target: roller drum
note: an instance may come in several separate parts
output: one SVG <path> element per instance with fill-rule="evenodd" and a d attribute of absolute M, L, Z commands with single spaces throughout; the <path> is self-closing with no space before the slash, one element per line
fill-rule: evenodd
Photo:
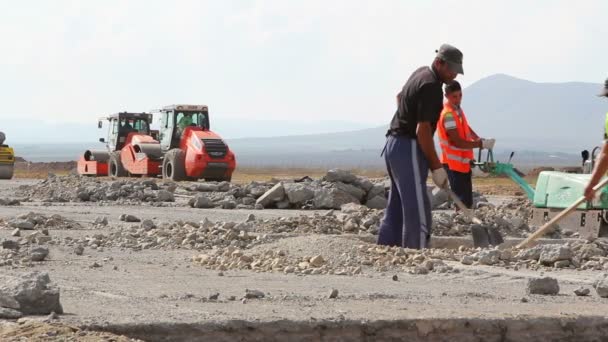
<path fill-rule="evenodd" d="M 87 161 L 94 161 L 104 163 L 108 162 L 109 158 L 109 154 L 107 151 L 103 150 L 86 150 L 84 154 L 84 159 Z"/>

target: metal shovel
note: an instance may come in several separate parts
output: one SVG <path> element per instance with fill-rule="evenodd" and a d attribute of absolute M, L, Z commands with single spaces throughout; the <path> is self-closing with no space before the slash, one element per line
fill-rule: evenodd
<path fill-rule="evenodd" d="M 480 219 L 474 216 L 473 210 L 466 207 L 465 205 L 451 189 L 447 185 L 444 189 L 452 199 L 456 205 L 465 215 L 471 219 L 474 224 L 471 227 L 474 248 L 480 247 L 485 248 L 491 246 L 497 246 L 503 243 L 504 241 L 503 237 L 497 229 L 492 227 L 485 227 Z"/>

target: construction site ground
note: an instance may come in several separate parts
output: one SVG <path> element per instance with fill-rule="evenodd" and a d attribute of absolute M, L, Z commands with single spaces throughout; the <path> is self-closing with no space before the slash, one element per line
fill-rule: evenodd
<path fill-rule="evenodd" d="M 149 250 L 135 251 L 121 248 L 87 249 L 83 256 L 77 256 L 66 246 L 50 245 L 50 258 L 27 268 L 3 268 L 2 273 L 15 274 L 33 270 L 46 271 L 61 290 L 61 301 L 66 314 L 60 316 L 60 322 L 85 329 L 108 332 L 148 341 L 240 340 L 339 341 L 363 340 L 452 341 L 534 341 L 539 340 L 600 341 L 608 334 L 608 300 L 594 295 L 579 298 L 572 291 L 581 286 L 590 288 L 600 272 L 585 270 L 538 271 L 523 269 L 516 270 L 489 266 L 467 266 L 457 262 L 446 262 L 459 273 L 432 273 L 420 275 L 403 272 L 376 272 L 371 269 L 357 275 L 302 275 L 234 270 L 219 272 L 193 264 L 193 250 Z M 16 206 L 0 207 L 0 218 L 28 213 L 57 214 L 84 223 L 90 223 L 99 215 L 107 216 L 111 224 L 118 223 L 119 213 L 130 213 L 142 219 L 236 221 L 244 221 L 251 212 L 259 219 L 300 215 L 313 215 L 316 211 L 284 210 L 233 210 L 138 206 L 101 206 L 82 204 L 47 204 L 29 202 Z M 338 250 L 363 242 L 357 235 L 329 235 L 301 234 L 272 241 L 272 247 L 313 256 L 325 247 Z M 527 279 L 541 276 L 541 272 L 559 280 L 560 293 L 557 297 L 526 294 Z M 76 237 L 104 232 L 102 227 L 78 230 L 51 230 L 53 237 Z M 19 185 L 34 182 L 25 178 L 2 183 L 0 196 L 9 194 Z M 241 300 L 247 289 L 262 291 L 266 297 Z M 0 229 L 0 239 L 10 238 L 11 229 Z M 337 298 L 329 298 L 333 289 L 338 291 Z M 502 201 L 505 197 L 490 197 L 490 201 Z M 462 242 L 450 243 L 454 249 Z"/>

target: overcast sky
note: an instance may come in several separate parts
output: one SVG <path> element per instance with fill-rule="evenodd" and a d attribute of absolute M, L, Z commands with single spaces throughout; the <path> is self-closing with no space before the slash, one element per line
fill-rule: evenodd
<path fill-rule="evenodd" d="M 123 110 L 143 111 L 174 103 L 208 104 L 212 115 L 234 118 L 247 117 L 265 119 L 322 120 L 344 120 L 373 125 L 388 123 L 395 106 L 395 95 L 415 67 L 430 63 L 440 43 L 448 42 L 463 50 L 465 75 L 459 79 L 466 85 L 493 74 L 503 73 L 538 82 L 582 81 L 600 83 L 608 76 L 608 48 L 607 1 L 355 1 L 284 1 L 154 1 L 60 1 L 17 1 L 1 0 L 0 5 L 0 37 L 3 47 L 0 57 L 0 97 L 2 105 L 0 119 L 41 119 L 94 124 L 96 117 Z"/>

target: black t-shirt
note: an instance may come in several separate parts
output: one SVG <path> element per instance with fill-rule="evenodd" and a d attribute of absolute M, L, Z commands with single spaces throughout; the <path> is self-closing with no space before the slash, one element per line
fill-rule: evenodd
<path fill-rule="evenodd" d="M 416 138 L 416 130 L 418 122 L 430 122 L 434 134 L 443 105 L 443 100 L 442 83 L 436 74 L 436 72 L 429 67 L 421 67 L 414 72 L 410 77 L 399 94 L 399 103 L 398 108 L 391 122 L 390 127 L 391 131 L 395 134 L 404 135 L 412 138 Z"/>

